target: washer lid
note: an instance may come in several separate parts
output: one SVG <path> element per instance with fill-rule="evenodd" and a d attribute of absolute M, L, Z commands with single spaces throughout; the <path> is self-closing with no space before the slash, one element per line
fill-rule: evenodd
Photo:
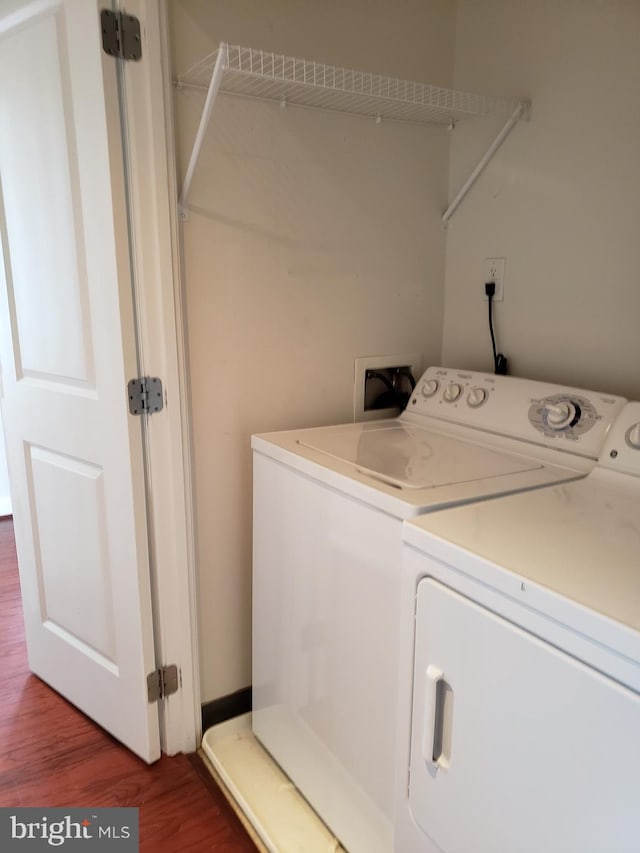
<path fill-rule="evenodd" d="M 494 450 L 407 424 L 394 423 L 381 427 L 355 429 L 351 424 L 342 428 L 318 431 L 314 435 L 296 440 L 300 446 L 325 454 L 334 459 L 354 465 L 357 471 L 401 489 L 423 489 L 474 481 L 540 469 L 544 466 L 534 460 Z"/>

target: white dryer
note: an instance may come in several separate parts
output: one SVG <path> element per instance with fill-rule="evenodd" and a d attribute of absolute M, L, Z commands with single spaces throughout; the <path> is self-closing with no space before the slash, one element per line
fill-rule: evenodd
<path fill-rule="evenodd" d="M 541 853 L 636 853 L 640 848 L 640 403 L 628 403 L 611 430 L 597 466 L 584 480 L 437 513 L 405 525 L 400 708 L 398 717 L 399 753 L 395 849 L 398 853 Z"/>
<path fill-rule="evenodd" d="M 405 519 L 456 505 L 580 478 L 590 472 L 623 400 L 611 396 L 513 378 L 431 367 L 417 384 L 406 411 L 396 419 L 254 436 L 253 669 L 253 731 L 350 853 L 389 853 L 393 844 L 394 781 L 401 582 L 402 524 Z"/>

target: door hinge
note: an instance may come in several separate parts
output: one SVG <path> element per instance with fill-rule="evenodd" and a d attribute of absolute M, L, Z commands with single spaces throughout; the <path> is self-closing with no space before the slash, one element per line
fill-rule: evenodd
<path fill-rule="evenodd" d="M 139 19 L 123 12 L 114 12 L 104 8 L 101 12 L 102 46 L 105 52 L 111 56 L 117 57 L 126 60 L 140 60 L 142 56 L 141 29 Z"/>
<path fill-rule="evenodd" d="M 147 677 L 148 702 L 152 703 L 171 695 L 177 692 L 180 686 L 180 679 L 177 665 L 168 665 L 151 672 Z"/>
<path fill-rule="evenodd" d="M 162 382 L 160 378 L 156 377 L 143 377 L 130 380 L 127 387 L 129 403 L 129 410 L 132 415 L 150 414 L 161 411 L 164 403 Z"/>

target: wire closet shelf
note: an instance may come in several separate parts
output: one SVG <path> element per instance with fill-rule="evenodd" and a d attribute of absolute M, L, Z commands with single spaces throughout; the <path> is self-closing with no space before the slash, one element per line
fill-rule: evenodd
<path fill-rule="evenodd" d="M 217 62 L 221 61 L 222 69 L 221 92 L 280 102 L 384 119 L 442 124 L 450 124 L 459 118 L 474 116 L 491 116 L 507 118 L 519 107 L 519 100 L 485 96 L 307 60 L 224 43 L 177 78 L 177 86 L 208 87 Z"/>
<path fill-rule="evenodd" d="M 177 87 L 193 87 L 207 90 L 205 104 L 181 192 L 180 207 L 184 214 L 195 169 L 218 92 L 239 95 L 276 102 L 372 117 L 379 121 L 386 119 L 453 126 L 458 119 L 473 117 L 494 117 L 506 120 L 503 128 L 442 216 L 444 227 L 496 151 L 520 119 L 528 117 L 528 101 L 480 95 L 326 64 L 224 43 L 175 80 Z"/>

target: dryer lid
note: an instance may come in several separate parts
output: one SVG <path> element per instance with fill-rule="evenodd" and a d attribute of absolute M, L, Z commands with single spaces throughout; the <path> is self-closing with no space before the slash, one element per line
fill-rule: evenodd
<path fill-rule="evenodd" d="M 325 454 L 336 460 L 353 465 L 357 471 L 401 489 L 425 489 L 481 480 L 540 469 L 544 466 L 535 460 L 487 448 L 473 443 L 450 437 L 409 424 L 392 423 L 383 426 L 363 425 L 314 431 L 314 435 L 297 440 L 300 446 Z"/>

